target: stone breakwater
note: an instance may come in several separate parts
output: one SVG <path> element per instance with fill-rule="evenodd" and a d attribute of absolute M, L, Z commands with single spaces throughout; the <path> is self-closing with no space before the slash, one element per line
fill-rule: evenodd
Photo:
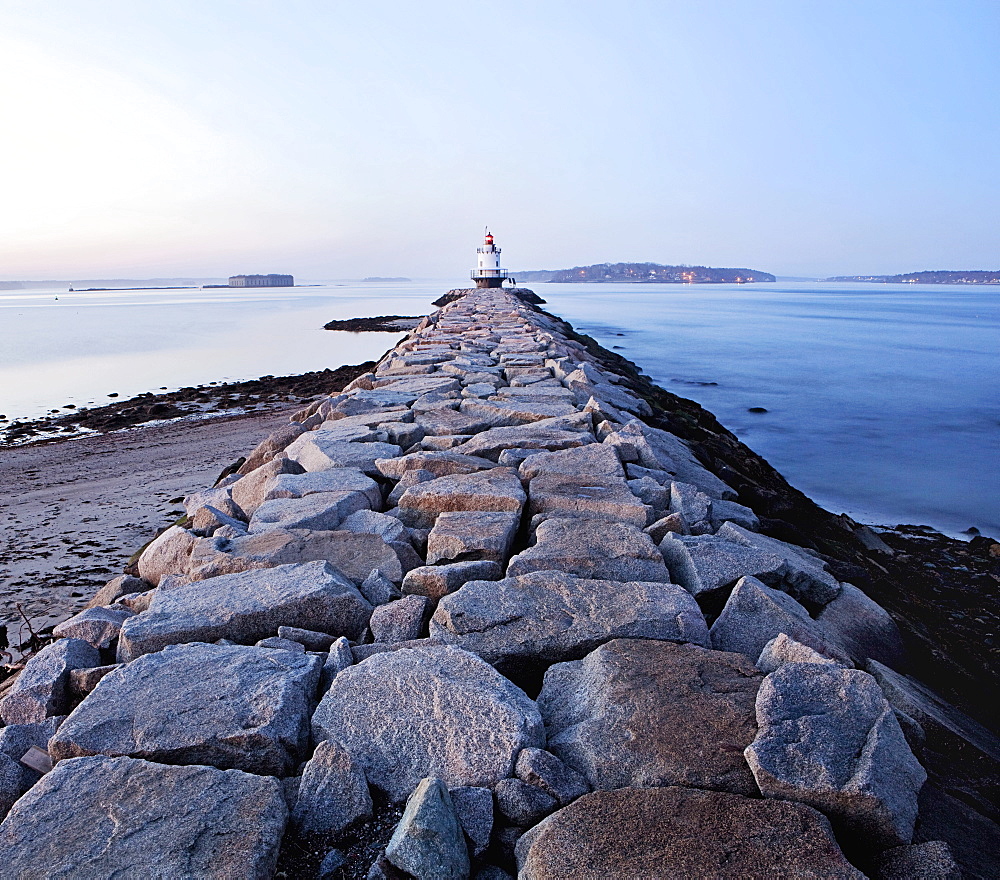
<path fill-rule="evenodd" d="M 628 382 L 517 291 L 473 290 L 457 294 L 345 391 L 316 402 L 252 450 L 238 472 L 185 500 L 187 516 L 144 548 L 136 576 L 116 577 L 35 656 L 0 701 L 0 877 L 270 877 L 300 849 L 320 853 L 313 865 L 284 875 L 444 878 L 739 877 L 958 876 L 946 843 L 911 843 L 925 772 L 912 750 L 922 735 L 920 698 L 894 669 L 902 644 L 890 616 L 855 586 L 839 581 L 816 552 L 767 536 L 753 510 L 676 435 L 652 425 L 653 410 Z M 405 803 L 401 818 L 372 854 L 358 833 Z"/>

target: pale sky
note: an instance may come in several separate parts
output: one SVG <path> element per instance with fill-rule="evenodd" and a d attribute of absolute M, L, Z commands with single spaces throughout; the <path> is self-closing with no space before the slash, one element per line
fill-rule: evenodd
<path fill-rule="evenodd" d="M 532 0 L 402 2 L 398 0 L 0 0 L 0 279 L 230 275 L 239 272 L 290 272 L 303 280 L 388 275 L 461 279 L 469 272 L 484 225 L 491 225 L 511 269 L 554 268 L 608 261 L 644 261 L 756 268 L 781 274 L 885 273 L 934 268 L 1000 268 L 1000 51 L 1000 2 L 993 0 Z"/>

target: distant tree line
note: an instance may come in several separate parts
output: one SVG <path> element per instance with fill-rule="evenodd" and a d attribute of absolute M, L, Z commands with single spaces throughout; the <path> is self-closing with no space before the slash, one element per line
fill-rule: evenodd
<path fill-rule="evenodd" d="M 991 284 L 1000 283 L 1000 270 L 991 271 L 987 270 L 959 270 L 955 271 L 937 270 L 926 270 L 924 271 L 893 275 L 849 276 L 837 276 L 826 279 L 827 281 L 842 282 L 903 283 L 942 284 Z"/>
<path fill-rule="evenodd" d="M 527 282 L 554 282 L 561 283 L 586 282 L 682 283 L 732 283 L 775 282 L 775 276 L 769 273 L 745 268 L 719 268 L 683 265 L 665 265 L 653 263 L 603 263 L 593 265 L 560 270 L 517 271 L 513 274 L 520 280 Z"/>

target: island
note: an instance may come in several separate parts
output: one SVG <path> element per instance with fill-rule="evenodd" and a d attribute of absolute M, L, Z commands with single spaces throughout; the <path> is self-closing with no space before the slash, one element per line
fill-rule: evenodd
<path fill-rule="evenodd" d="M 925 270 L 923 271 L 895 275 L 845 276 L 837 276 L 824 279 L 829 282 L 905 283 L 938 284 L 1000 284 L 1000 270 Z"/>
<path fill-rule="evenodd" d="M 560 270 L 533 270 L 512 272 L 511 274 L 524 281 L 561 283 L 584 282 L 673 283 L 737 283 L 776 282 L 775 276 L 769 273 L 745 268 L 719 268 L 683 265 L 665 265 L 653 263 L 603 263 Z"/>

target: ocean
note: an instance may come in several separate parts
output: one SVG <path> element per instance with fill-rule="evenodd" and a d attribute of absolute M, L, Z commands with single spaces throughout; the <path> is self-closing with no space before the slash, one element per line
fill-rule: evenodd
<path fill-rule="evenodd" d="M 639 365 L 654 381 L 673 392 L 698 401 L 801 490 L 827 508 L 872 524 L 924 523 L 956 536 L 971 526 L 1000 537 L 1000 291 L 989 287 L 778 282 L 754 285 L 584 284 L 535 284 L 548 309 Z M 398 341 L 399 334 L 329 332 L 321 328 L 328 320 L 382 314 L 423 315 L 442 292 L 463 282 L 386 283 L 343 282 L 289 289 L 69 292 L 65 289 L 0 291 L 0 412 L 9 419 L 35 417 L 66 405 L 93 406 L 147 391 L 316 370 L 376 358 Z"/>
<path fill-rule="evenodd" d="M 377 314 L 424 315 L 433 309 L 431 302 L 443 293 L 441 283 L 417 284 L 333 283 L 315 287 L 252 289 L 209 289 L 81 291 L 68 292 L 67 288 L 0 292 L 0 413 L 10 419 L 40 416 L 66 405 L 91 406 L 110 402 L 112 392 L 122 400 L 142 392 L 273 375 L 287 375 L 363 362 L 380 356 L 397 342 L 402 334 L 326 332 L 322 326 L 330 320 Z"/>
<path fill-rule="evenodd" d="M 881 524 L 927 524 L 954 536 L 971 527 L 1000 538 L 1000 289 L 950 285 L 800 283 L 744 285 L 537 285 L 552 311 L 641 366 L 658 385 L 702 404 L 753 450 L 765 457 L 794 485 L 829 510 L 847 513 L 861 522 Z"/>

